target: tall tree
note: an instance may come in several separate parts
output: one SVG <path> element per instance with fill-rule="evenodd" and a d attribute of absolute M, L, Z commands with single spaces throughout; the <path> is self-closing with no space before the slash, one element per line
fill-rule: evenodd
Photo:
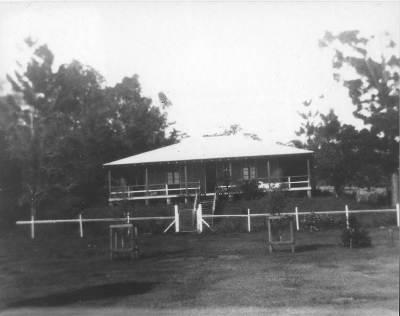
<path fill-rule="evenodd" d="M 25 193 L 23 199 L 30 202 L 32 216 L 36 213 L 36 207 L 44 197 L 45 185 L 43 181 L 43 176 L 48 169 L 44 167 L 43 159 L 44 139 L 41 133 L 44 129 L 45 125 L 41 117 L 47 117 L 51 114 L 47 111 L 47 105 L 49 100 L 54 101 L 52 87 L 53 76 L 51 68 L 53 60 L 53 56 L 46 46 L 41 46 L 35 50 L 33 57 L 28 65 L 25 73 L 15 72 L 16 81 L 10 75 L 8 78 L 16 94 L 12 97 L 8 97 L 9 105 L 12 104 L 15 110 L 15 114 L 11 122 L 7 135 L 9 147 L 9 156 L 18 161 L 22 169 L 23 179 L 22 186 Z M 28 47 L 32 47 L 36 44 L 28 38 L 26 41 Z"/>
<path fill-rule="evenodd" d="M 10 225 L 21 215 L 17 212 L 18 206 L 18 199 L 22 192 L 21 184 L 22 182 L 22 175 L 20 165 L 18 160 L 12 158 L 10 154 L 10 145 L 8 135 L 13 127 L 13 123 L 16 119 L 16 115 L 18 109 L 9 97 L 0 97 L 0 225 L 1 229 L 12 226 Z"/>
<path fill-rule="evenodd" d="M 355 107 L 354 116 L 362 120 L 370 129 L 371 133 L 379 137 L 379 141 L 374 143 L 374 149 L 379 152 L 381 161 L 380 165 L 385 174 L 397 175 L 399 163 L 399 75 L 400 61 L 395 43 L 387 32 L 374 36 L 364 36 L 360 31 L 347 31 L 334 35 L 328 31 L 319 43 L 320 47 L 332 49 L 334 53 L 332 66 L 334 71 L 333 75 L 335 80 L 342 83 L 348 89 L 349 95 Z M 349 69 L 354 73 L 349 77 Z M 394 194 L 396 190 L 392 190 Z"/>
<path fill-rule="evenodd" d="M 34 48 L 32 57 L 25 70 L 7 78 L 12 84 L 14 94 L 8 97 L 0 109 L 2 113 L 9 114 L 10 124 L 0 120 L 0 130 L 4 132 L 8 156 L 18 162 L 21 169 L 22 183 L 25 199 L 30 205 L 32 215 L 36 213 L 36 209 L 57 198 L 66 197 L 90 203 L 97 201 L 105 186 L 105 175 L 102 169 L 102 164 L 109 161 L 162 146 L 176 141 L 180 132 L 174 130 L 166 137 L 166 131 L 169 125 L 166 111 L 152 105 L 152 100 L 141 96 L 141 90 L 137 75 L 126 79 L 112 88 L 102 88 L 103 79 L 100 74 L 90 67 L 75 61 L 60 66 L 55 73 L 52 69 L 54 57 L 46 45 L 39 46 L 28 38 L 27 45 Z M 163 103 L 162 107 L 166 109 L 171 103 L 164 94 L 160 94 L 160 99 Z"/>

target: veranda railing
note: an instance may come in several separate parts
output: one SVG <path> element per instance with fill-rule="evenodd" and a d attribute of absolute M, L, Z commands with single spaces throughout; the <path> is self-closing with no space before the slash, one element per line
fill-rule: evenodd
<path fill-rule="evenodd" d="M 158 184 L 138 185 L 121 186 L 111 187 L 110 192 L 110 199 L 130 199 L 135 197 L 152 196 L 158 196 L 156 195 L 164 196 L 173 195 L 190 194 L 194 194 L 201 183 L 199 182 L 191 182 L 175 184 Z"/>
<path fill-rule="evenodd" d="M 234 180 L 232 184 L 227 186 L 218 186 L 217 188 L 219 193 L 224 193 L 228 191 L 233 192 L 231 193 L 239 192 L 244 180 L 245 181 L 255 180 L 259 182 L 259 188 L 267 190 L 271 188 L 274 188 L 283 183 L 287 185 L 289 190 L 303 189 L 310 187 L 310 184 L 308 175 L 303 175 L 299 176 L 286 176 L 278 178 L 277 177 L 265 178 L 255 178 L 247 180 L 239 179 Z"/>

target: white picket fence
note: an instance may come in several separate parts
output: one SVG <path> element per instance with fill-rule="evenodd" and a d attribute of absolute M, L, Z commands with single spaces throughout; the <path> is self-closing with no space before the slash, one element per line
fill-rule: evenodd
<path fill-rule="evenodd" d="M 34 239 L 35 233 L 35 225 L 40 224 L 72 223 L 79 223 L 79 231 L 80 237 L 83 237 L 83 222 L 126 222 L 128 223 L 136 221 L 161 220 L 172 220 L 169 226 L 165 229 L 164 233 L 167 231 L 175 224 L 175 232 L 179 232 L 179 209 L 177 205 L 174 206 L 174 216 L 160 217 L 138 217 L 130 218 L 128 213 L 127 218 L 116 218 L 94 219 L 83 219 L 80 213 L 78 219 L 52 220 L 35 220 L 33 215 L 30 221 L 17 221 L 16 224 L 21 225 L 31 225 L 31 238 Z M 369 213 L 396 212 L 397 216 L 397 226 L 400 226 L 400 211 L 399 204 L 397 204 L 395 209 L 367 210 L 349 210 L 347 204 L 344 211 L 337 211 L 307 212 L 299 212 L 297 206 L 294 213 L 283 213 L 283 215 L 294 215 L 296 220 L 296 227 L 299 231 L 299 216 L 314 214 L 320 215 L 321 214 L 345 214 L 346 218 L 347 228 L 349 228 L 349 213 Z M 201 233 L 203 230 L 203 224 L 211 228 L 208 223 L 203 219 L 208 218 L 247 218 L 247 226 L 249 233 L 251 230 L 251 217 L 267 217 L 271 215 L 267 214 L 251 214 L 248 208 L 247 214 L 237 215 L 202 215 L 202 207 L 200 203 L 198 209 L 196 210 L 197 228 L 197 232 Z"/>

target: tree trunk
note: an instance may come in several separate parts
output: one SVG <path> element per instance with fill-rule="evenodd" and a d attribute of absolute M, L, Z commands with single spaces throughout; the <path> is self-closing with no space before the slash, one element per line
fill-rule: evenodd
<path fill-rule="evenodd" d="M 396 207 L 396 204 L 399 203 L 399 175 L 397 172 L 393 172 L 391 176 L 391 203 L 392 207 Z"/>

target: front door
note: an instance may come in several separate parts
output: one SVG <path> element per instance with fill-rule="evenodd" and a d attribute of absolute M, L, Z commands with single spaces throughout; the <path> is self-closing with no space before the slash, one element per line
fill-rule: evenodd
<path fill-rule="evenodd" d="M 214 166 L 206 166 L 206 193 L 213 193 L 215 192 L 215 188 L 217 183 L 216 178 L 216 167 Z"/>

